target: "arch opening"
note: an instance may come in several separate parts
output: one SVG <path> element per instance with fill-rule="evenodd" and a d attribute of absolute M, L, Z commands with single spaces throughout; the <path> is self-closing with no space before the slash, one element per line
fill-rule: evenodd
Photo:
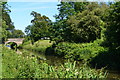
<path fill-rule="evenodd" d="M 13 42 L 8 42 L 6 45 L 6 46 L 11 48 L 12 49 L 17 51 L 17 43 Z"/>

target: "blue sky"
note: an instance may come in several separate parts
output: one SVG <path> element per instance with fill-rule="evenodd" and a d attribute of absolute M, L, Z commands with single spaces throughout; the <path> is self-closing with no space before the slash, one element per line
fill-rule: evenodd
<path fill-rule="evenodd" d="M 30 21 L 34 18 L 29 14 L 33 11 L 35 11 L 41 14 L 41 15 L 45 15 L 51 19 L 53 21 L 55 21 L 55 18 L 53 16 L 56 14 L 58 14 L 57 6 L 58 2 L 57 1 L 55 2 L 8 2 L 8 4 L 10 7 L 11 12 L 10 15 L 11 18 L 14 23 L 15 29 L 19 29 L 23 31 L 24 33 L 25 27 L 26 27 L 31 24 Z"/>

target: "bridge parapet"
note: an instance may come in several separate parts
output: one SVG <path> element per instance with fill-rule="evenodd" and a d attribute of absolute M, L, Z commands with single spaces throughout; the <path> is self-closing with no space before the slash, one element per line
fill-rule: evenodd
<path fill-rule="evenodd" d="M 22 44 L 22 43 L 24 39 L 25 38 L 9 38 L 7 39 L 9 40 L 4 43 L 6 44 L 10 42 L 14 42 L 18 45 Z"/>

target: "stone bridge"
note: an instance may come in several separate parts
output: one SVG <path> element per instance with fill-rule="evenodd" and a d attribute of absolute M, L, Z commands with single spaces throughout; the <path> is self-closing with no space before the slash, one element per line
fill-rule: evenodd
<path fill-rule="evenodd" d="M 18 45 L 22 44 L 22 43 L 24 39 L 25 38 L 9 38 L 7 39 L 9 40 L 4 43 L 6 44 L 10 42 L 13 42 L 17 44 Z"/>

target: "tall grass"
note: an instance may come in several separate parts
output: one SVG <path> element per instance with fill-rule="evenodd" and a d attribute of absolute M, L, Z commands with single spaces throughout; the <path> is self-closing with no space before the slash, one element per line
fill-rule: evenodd
<path fill-rule="evenodd" d="M 39 62 L 39 64 L 36 57 L 33 57 L 29 55 L 25 55 L 23 54 L 28 54 L 30 53 L 18 54 L 14 51 L 12 50 L 8 50 L 7 48 L 3 47 L 2 56 L 3 60 L 2 65 L 3 65 L 2 70 L 2 78 L 97 78 L 95 79 L 102 78 L 106 78 L 106 73 L 103 73 L 103 69 L 99 70 L 101 71 L 97 71 L 94 69 L 92 69 L 85 64 L 84 65 L 79 67 L 80 68 L 76 67 L 76 62 L 73 62 L 73 63 L 69 61 L 63 65 L 57 66 L 53 66 L 48 64 L 44 62 Z"/>
<path fill-rule="evenodd" d="M 2 54 L 0 54 L 0 75 L 0 79 L 2 76 Z M 0 44 L 0 53 L 2 52 L 2 44 Z"/>

